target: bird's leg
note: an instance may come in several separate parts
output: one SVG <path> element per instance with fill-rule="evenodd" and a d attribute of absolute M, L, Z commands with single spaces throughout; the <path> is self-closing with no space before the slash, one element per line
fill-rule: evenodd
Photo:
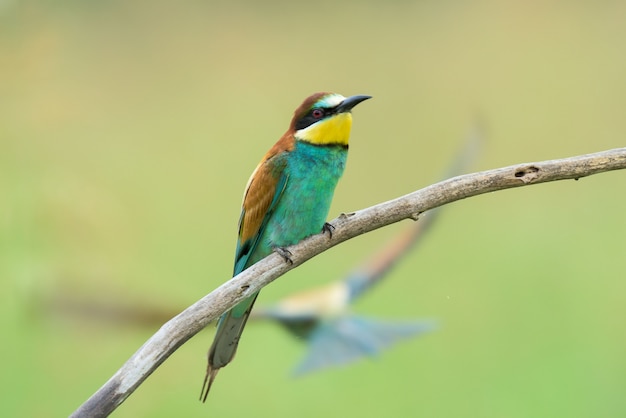
<path fill-rule="evenodd" d="M 335 229 L 335 227 L 331 224 L 327 222 L 325 222 L 322 228 L 322 233 L 326 233 L 326 231 L 329 235 L 329 239 L 332 239 L 333 232 Z"/>
<path fill-rule="evenodd" d="M 286 262 L 292 265 L 293 263 L 292 257 L 291 259 L 292 254 L 290 251 L 285 248 L 281 247 L 276 247 L 275 246 L 274 251 L 282 257 L 285 261 Z"/>

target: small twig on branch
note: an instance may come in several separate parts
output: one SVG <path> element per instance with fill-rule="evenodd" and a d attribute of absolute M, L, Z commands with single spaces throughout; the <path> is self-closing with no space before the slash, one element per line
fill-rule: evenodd
<path fill-rule="evenodd" d="M 110 414 L 162 363 L 179 347 L 221 314 L 288 271 L 326 250 L 342 242 L 357 236 L 408 218 L 416 220 L 421 213 L 465 198 L 500 190 L 553 181 L 578 178 L 613 170 L 626 169 L 626 147 L 602 152 L 569 158 L 517 165 L 455 177 L 432 185 L 399 198 L 348 214 L 343 214 L 331 222 L 334 227 L 332 239 L 328 239 L 328 234 L 316 234 L 289 248 L 293 264 L 286 263 L 279 254 L 272 254 L 231 279 L 166 323 L 93 395 L 73 413 L 71 417 L 102 417 Z"/>

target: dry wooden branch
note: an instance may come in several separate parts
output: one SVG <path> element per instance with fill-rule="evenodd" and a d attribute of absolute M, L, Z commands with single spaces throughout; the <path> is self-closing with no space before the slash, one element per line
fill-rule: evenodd
<path fill-rule="evenodd" d="M 408 218 L 416 220 L 422 212 L 469 197 L 500 190 L 559 180 L 574 179 L 612 170 L 626 169 L 626 147 L 597 153 L 563 159 L 517 165 L 455 177 L 432 185 L 399 198 L 352 213 L 343 214 L 330 223 L 335 227 L 331 240 L 326 233 L 312 236 L 289 248 L 292 254 L 293 264 L 287 264 L 281 256 L 274 253 L 228 281 L 165 324 L 93 395 L 73 413 L 72 417 L 102 417 L 110 414 L 162 363 L 179 347 L 225 311 L 282 275 L 329 248 L 354 237 Z"/>

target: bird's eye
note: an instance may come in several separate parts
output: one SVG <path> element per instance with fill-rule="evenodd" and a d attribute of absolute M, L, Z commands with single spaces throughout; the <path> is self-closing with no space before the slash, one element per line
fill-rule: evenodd
<path fill-rule="evenodd" d="M 324 115 L 324 111 L 321 109 L 314 109 L 312 112 L 312 116 L 317 119 L 319 119 L 323 117 Z"/>

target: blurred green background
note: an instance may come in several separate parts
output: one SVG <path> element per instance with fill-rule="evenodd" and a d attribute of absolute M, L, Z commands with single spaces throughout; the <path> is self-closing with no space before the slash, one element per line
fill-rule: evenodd
<path fill-rule="evenodd" d="M 486 126 L 487 137 L 476 170 L 587 153 L 623 146 L 626 138 L 626 2 L 611 1 L 407 1 L 371 2 L 206 1 L 65 2 L 0 0 L 0 320 L 2 335 L 1 416 L 54 417 L 67 415 L 93 394 L 158 327 L 119 322 L 98 322 L 60 314 L 45 301 L 64 296 L 180 311 L 230 277 L 240 201 L 247 178 L 263 154 L 286 129 L 293 110 L 309 93 L 322 90 L 375 96 L 355 110 L 349 164 L 335 196 L 330 218 L 404 194 L 437 180 L 477 118 Z M 183 346 L 114 413 L 118 417 L 239 416 L 612 417 L 626 414 L 626 239 L 626 172 L 614 172 L 587 178 L 495 193 L 449 205 L 420 249 L 354 308 L 357 312 L 387 318 L 435 317 L 442 327 L 435 333 L 399 346 L 375 359 L 295 380 L 288 373 L 302 353 L 302 345 L 271 324 L 249 325 L 234 363 L 221 372 L 205 406 L 198 402 L 212 326 Z M 259 305 L 336 278 L 408 224 L 404 223 L 352 240 L 316 258 L 263 290 Z"/>

